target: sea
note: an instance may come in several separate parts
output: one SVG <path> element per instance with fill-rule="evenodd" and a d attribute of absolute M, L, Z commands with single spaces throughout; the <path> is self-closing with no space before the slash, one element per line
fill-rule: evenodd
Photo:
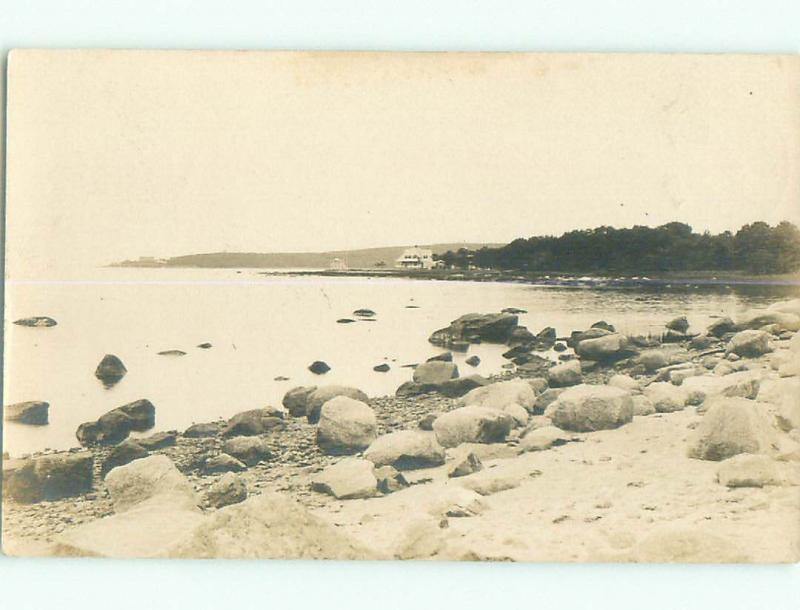
<path fill-rule="evenodd" d="M 7 280 L 5 297 L 4 404 L 40 399 L 50 404 L 50 425 L 30 426 L 4 421 L 3 450 L 15 457 L 47 449 L 66 449 L 77 446 L 75 428 L 114 408 L 143 397 L 156 406 L 156 430 L 183 430 L 191 424 L 230 417 L 240 411 L 279 404 L 286 391 L 298 385 L 346 384 L 356 386 L 371 396 L 389 395 L 412 376 L 412 365 L 443 351 L 427 341 L 430 334 L 466 312 L 496 312 L 509 307 L 524 309 L 519 322 L 535 332 L 552 325 L 560 337 L 604 319 L 624 333 L 659 334 L 670 319 L 686 314 L 694 331 L 701 332 L 714 318 L 766 306 L 777 300 L 800 297 L 800 286 L 735 284 L 628 287 L 539 285 L 515 283 L 424 280 L 382 277 L 327 277 L 270 273 L 252 269 L 101 268 L 75 274 L 71 279 Z M 480 344 L 454 356 L 462 374 L 492 375 L 502 371 L 504 346 Z M 115 354 L 129 370 L 120 382 L 107 389 L 93 374 L 104 354 Z M 59 324 L 50 328 L 30 328 L 11 324 L 15 319 L 37 315 L 52 316 Z M 315 376 L 307 367 L 315 360 L 326 361 L 331 371 Z M 360 320 L 352 312 L 363 307 L 375 311 L 374 320 Z M 480 366 L 471 367 L 463 361 L 474 354 L 481 358 Z M 182 350 L 183 356 L 158 355 L 165 350 Z M 375 372 L 372 367 L 386 362 L 389 372 Z M 353 324 L 336 323 L 340 318 L 357 319 Z M 208 341 L 210 350 L 196 347 Z"/>

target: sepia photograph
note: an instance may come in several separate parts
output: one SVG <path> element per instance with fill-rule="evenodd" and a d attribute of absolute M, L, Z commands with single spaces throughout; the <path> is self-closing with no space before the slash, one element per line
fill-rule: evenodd
<path fill-rule="evenodd" d="M 800 65 L 798 55 L 467 52 L 344 52 L 15 49 L 8 58 L 7 86 L 1 550 L 12 557 L 400 560 L 591 563 L 792 563 L 800 561 Z"/>

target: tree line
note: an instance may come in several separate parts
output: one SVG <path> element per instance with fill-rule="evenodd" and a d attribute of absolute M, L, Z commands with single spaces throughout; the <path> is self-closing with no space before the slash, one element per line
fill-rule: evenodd
<path fill-rule="evenodd" d="M 689 224 L 673 222 L 657 227 L 638 226 L 620 229 L 608 226 L 571 231 L 558 236 L 540 236 L 517 239 L 502 247 L 473 250 L 464 248 L 434 256 L 450 267 L 466 269 L 470 267 L 541 272 L 602 273 L 645 273 L 679 271 L 742 271 L 757 274 L 789 273 L 800 269 L 800 229 L 786 220 L 773 227 L 761 221 L 745 225 L 734 233 L 727 231 L 714 235 L 709 232 L 695 233 Z"/>

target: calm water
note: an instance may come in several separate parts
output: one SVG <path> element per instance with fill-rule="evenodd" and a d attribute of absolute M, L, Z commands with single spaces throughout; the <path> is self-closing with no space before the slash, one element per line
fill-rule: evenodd
<path fill-rule="evenodd" d="M 4 403 L 41 399 L 50 402 L 50 426 L 34 427 L 5 423 L 4 449 L 15 455 L 47 448 L 75 447 L 74 432 L 78 425 L 132 400 L 148 397 L 156 406 L 157 430 L 183 429 L 194 422 L 208 421 L 269 404 L 279 404 L 285 390 L 300 384 L 338 383 L 356 385 L 371 395 L 390 394 L 413 374 L 401 364 L 419 362 L 441 351 L 427 342 L 428 334 L 464 313 L 497 311 L 512 306 L 529 310 L 520 320 L 534 332 L 551 325 L 563 336 L 603 318 L 626 332 L 657 332 L 675 315 L 686 314 L 695 328 L 702 329 L 712 317 L 800 295 L 800 287 L 770 287 L 652 290 L 645 291 L 539 287 L 510 284 L 420 281 L 396 279 L 287 277 L 261 276 L 253 271 L 154 269 L 106 269 L 94 271 L 91 278 L 66 282 L 12 283 L 7 286 L 6 338 Z M 501 346 L 477 345 L 455 356 L 462 372 L 496 373 L 503 363 Z M 129 369 L 125 379 L 107 390 L 92 374 L 105 353 L 117 354 Z M 29 315 L 52 315 L 59 325 L 50 329 L 13 326 L 8 322 Z M 377 321 L 342 325 L 335 322 L 363 306 L 377 311 Z M 305 368 L 316 359 L 327 361 L 333 370 L 317 377 Z M 462 363 L 463 358 L 477 353 L 483 361 L 476 370 Z M 156 353 L 171 348 L 188 352 L 182 357 L 160 356 Z M 389 373 L 372 372 L 372 367 L 386 361 L 393 367 Z M 212 350 L 196 349 L 197 343 L 212 342 Z M 290 377 L 290 381 L 275 381 L 278 376 Z"/>

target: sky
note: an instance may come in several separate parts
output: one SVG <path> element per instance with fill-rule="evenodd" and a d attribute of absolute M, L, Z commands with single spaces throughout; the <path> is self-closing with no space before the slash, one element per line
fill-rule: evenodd
<path fill-rule="evenodd" d="M 448 242 L 496 242 L 601 225 L 624 226 L 687 222 L 697 230 L 730 231 L 755 220 L 800 222 L 800 58 L 783 56 L 597 55 L 437 53 L 311 53 L 144 51 L 22 51 L 14 51 L 9 59 L 7 154 L 7 277 L 52 273 L 147 255 L 162 257 L 212 251 L 309 251 Z"/>

